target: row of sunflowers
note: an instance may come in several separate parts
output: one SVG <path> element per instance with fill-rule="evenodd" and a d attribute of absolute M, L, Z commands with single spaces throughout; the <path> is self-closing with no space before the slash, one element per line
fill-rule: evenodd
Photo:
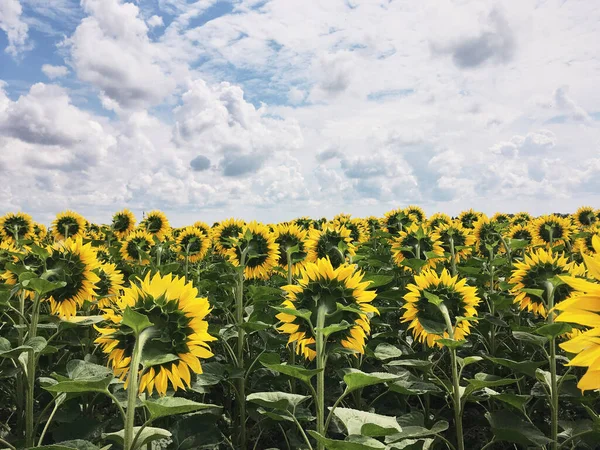
<path fill-rule="evenodd" d="M 304 217 L 275 225 L 231 219 L 210 225 L 200 221 L 182 228 L 172 227 L 164 213 L 152 210 L 139 221 L 129 209 L 115 213 L 109 226 L 94 224 L 72 210 L 59 213 L 48 229 L 24 213 L 9 213 L 0 218 L 0 395 L 0 448 L 95 449 L 308 449 L 312 450 L 433 449 L 598 448 L 600 428 L 600 211 L 584 206 L 571 215 L 485 214 L 468 209 L 455 218 L 439 212 L 429 217 L 416 205 L 388 212 L 382 217 L 354 218 L 343 213 L 330 220 Z"/>

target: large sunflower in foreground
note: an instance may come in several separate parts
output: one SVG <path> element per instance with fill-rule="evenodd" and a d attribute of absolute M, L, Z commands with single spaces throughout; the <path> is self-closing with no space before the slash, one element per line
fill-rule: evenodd
<path fill-rule="evenodd" d="M 81 238 L 69 239 L 58 242 L 52 247 L 51 255 L 46 259 L 46 273 L 51 275 L 46 278 L 50 281 L 61 281 L 66 282 L 65 286 L 52 291 L 48 299 L 52 314 L 68 318 L 75 316 L 78 309 L 87 301 L 92 301 L 97 294 L 97 284 L 100 280 L 99 276 L 93 271 L 101 266 L 96 257 L 96 253 L 90 243 L 84 245 Z"/>
<path fill-rule="evenodd" d="M 280 257 L 279 247 L 275 240 L 275 237 L 265 225 L 253 221 L 244 227 L 236 240 L 237 244 L 229 249 L 226 254 L 229 261 L 236 267 L 240 265 L 241 261 L 242 252 L 248 249 L 246 257 L 244 274 L 246 279 L 268 279 L 271 272 L 277 265 Z M 251 233 L 249 241 L 247 237 Z"/>
<path fill-rule="evenodd" d="M 147 265 L 150 261 L 148 257 L 150 251 L 155 244 L 154 240 L 150 234 L 142 230 L 138 230 L 129 234 L 121 244 L 120 252 L 124 260 L 129 262 L 138 263 L 142 265 Z"/>
<path fill-rule="evenodd" d="M 347 227 L 330 223 L 323 225 L 321 229 L 313 229 L 309 231 L 306 247 L 307 253 L 306 261 L 311 262 L 315 262 L 319 259 L 324 258 L 328 258 L 333 266 L 337 267 L 345 263 L 347 258 L 355 255 L 355 247 L 352 243 L 351 232 Z"/>
<path fill-rule="evenodd" d="M 124 209 L 118 212 L 113 215 L 112 222 L 112 229 L 114 233 L 117 238 L 122 239 L 124 238 L 135 229 L 136 220 L 135 215 L 129 209 Z"/>
<path fill-rule="evenodd" d="M 245 225 L 245 221 L 238 219 L 231 218 L 223 221 L 212 230 L 211 236 L 216 253 L 224 256 L 233 245 L 233 239 L 236 239 Z"/>
<path fill-rule="evenodd" d="M 448 224 L 444 224 L 437 227 L 435 230 L 440 237 L 441 245 L 443 249 L 446 253 L 451 254 L 450 240 L 452 239 L 454 247 L 454 251 L 456 262 L 465 260 L 472 254 L 472 247 L 475 242 L 475 238 L 471 231 L 462 227 L 459 221 L 455 221 Z"/>
<path fill-rule="evenodd" d="M 161 242 L 169 235 L 170 231 L 170 225 L 168 220 L 166 216 L 163 212 L 158 210 L 155 210 L 148 213 L 144 219 L 140 224 L 141 228 L 151 235 L 157 237 Z"/>
<path fill-rule="evenodd" d="M 464 211 L 459 214 L 458 219 L 463 227 L 470 229 L 474 228 L 475 224 L 480 218 L 486 216 L 482 213 L 471 209 L 468 210 Z"/>
<path fill-rule="evenodd" d="M 392 254 L 394 262 L 399 266 L 404 267 L 408 270 L 413 270 L 403 262 L 408 259 L 419 259 L 427 262 L 423 267 L 435 267 L 438 262 L 444 257 L 444 252 L 440 236 L 436 231 L 432 231 L 425 225 L 420 225 L 415 223 L 410 226 L 399 233 L 399 236 L 393 239 L 392 244 Z"/>
<path fill-rule="evenodd" d="M 178 258 L 185 261 L 186 255 L 189 262 L 193 263 L 202 260 L 206 255 L 210 246 L 211 242 L 207 235 L 198 228 L 191 226 L 193 227 L 187 227 L 180 232 L 176 240 L 177 244 L 175 250 L 178 254 Z"/>
<path fill-rule="evenodd" d="M 569 219 L 557 216 L 557 215 L 546 215 L 535 220 L 531 223 L 530 228 L 533 238 L 533 244 L 536 245 L 557 246 L 565 243 L 569 240 L 572 233 L 572 225 Z"/>
<path fill-rule="evenodd" d="M 52 224 L 52 231 L 53 235 L 56 240 L 63 240 L 67 238 L 74 238 L 83 237 L 86 231 L 86 221 L 84 217 L 73 211 L 68 210 L 58 214 Z"/>
<path fill-rule="evenodd" d="M 406 301 L 402 308 L 406 309 L 400 322 L 409 322 L 408 330 L 412 330 L 415 339 L 432 347 L 441 337 L 448 338 L 448 331 L 438 334 L 425 330 L 430 328 L 432 323 L 445 327 L 445 319 L 438 306 L 429 301 L 428 296 L 434 295 L 441 300 L 448 310 L 451 321 L 454 325 L 454 339 L 463 340 L 471 331 L 470 321 L 465 320 L 457 322 L 456 317 L 477 317 L 477 308 L 481 300 L 477 295 L 476 287 L 467 286 L 465 278 L 459 280 L 458 276 L 452 277 L 445 268 L 439 276 L 433 269 L 426 269 L 414 276 L 414 282 L 406 286 L 409 292 L 403 297 Z"/>
<path fill-rule="evenodd" d="M 97 304 L 99 308 L 109 307 L 117 298 L 123 288 L 124 282 L 123 274 L 117 269 L 115 264 L 101 264 L 95 271 L 99 278 L 99 280 L 96 284 L 97 288 L 96 293 L 98 300 Z"/>
<path fill-rule="evenodd" d="M 594 225 L 598 223 L 598 218 L 596 215 L 596 211 L 592 207 L 584 206 L 578 209 L 573 215 L 573 219 L 576 225 L 584 229 Z"/>
<path fill-rule="evenodd" d="M 15 242 L 20 239 L 27 239 L 33 237 L 33 221 L 30 215 L 20 212 L 16 213 L 9 213 L 1 217 L 0 218 L 0 239 L 9 240 Z"/>
<path fill-rule="evenodd" d="M 107 328 L 96 328 L 102 335 L 95 340 L 106 354 L 116 376 L 125 379 L 129 372 L 132 353 L 135 340 L 132 329 L 122 324 L 123 314 L 128 307 L 134 311 L 148 317 L 154 331 L 144 347 L 144 354 L 149 357 L 161 356 L 166 362 L 141 370 L 142 374 L 139 387 L 140 392 L 146 391 L 150 396 L 155 389 L 163 397 L 166 393 L 170 383 L 174 390 L 185 389 L 191 385 L 191 372 L 199 374 L 203 372 L 199 359 L 205 359 L 213 356 L 207 343 L 216 339 L 208 334 L 208 322 L 204 319 L 210 311 L 208 299 L 198 297 L 198 290 L 182 278 L 174 277 L 170 274 L 163 277 L 159 273 L 152 277 L 148 274 L 144 279 L 124 290 L 124 294 L 117 299 L 113 309 L 104 309 Z"/>
<path fill-rule="evenodd" d="M 282 322 L 278 330 L 289 335 L 288 344 L 297 342 L 296 351 L 311 361 L 316 356 L 313 326 L 316 322 L 318 308 L 322 306 L 327 308 L 325 327 L 345 321 L 349 327 L 329 335 L 327 341 L 337 343 L 358 353 L 364 353 L 365 342 L 370 332 L 370 315 L 380 313 L 371 303 L 376 298 L 376 292 L 366 290 L 371 282 L 363 281 L 363 272 L 357 269 L 355 265 L 343 264 L 335 269 L 328 259 L 323 258 L 315 262 L 306 264 L 297 285 L 288 285 L 281 288 L 288 294 L 281 307 L 292 310 L 311 310 L 310 324 L 306 319 L 281 311 L 276 317 Z"/>
<path fill-rule="evenodd" d="M 588 281 L 578 278 L 567 276 L 560 276 L 561 280 L 568 284 L 573 290 L 573 296 L 556 305 L 556 309 L 563 311 L 554 319 L 559 322 L 568 322 L 592 328 L 577 335 L 570 340 L 560 344 L 561 348 L 569 353 L 576 354 L 567 365 L 574 366 L 588 367 L 586 373 L 578 382 L 578 387 L 583 391 L 600 389 L 600 255 L 589 256 L 582 255 L 588 271 L 588 275 L 592 281 Z M 600 238 L 595 237 L 596 244 L 600 247 Z"/>
<path fill-rule="evenodd" d="M 306 256 L 305 242 L 308 232 L 295 224 L 278 224 L 274 226 L 274 233 L 275 241 L 279 246 L 279 252 L 280 252 L 278 264 L 281 267 L 287 272 L 288 268 L 287 254 L 287 250 L 297 246 L 298 250 L 292 254 L 292 260 L 296 259 L 296 262 L 292 262 L 292 274 L 295 276 L 299 275 L 304 263 L 304 259 Z"/>
<path fill-rule="evenodd" d="M 564 255 L 540 248 L 525 255 L 524 260 L 514 264 L 515 268 L 508 282 L 514 285 L 511 289 L 511 294 L 515 296 L 514 303 L 519 304 L 520 309 L 528 311 L 545 318 L 548 312 L 547 282 L 556 276 L 574 273 L 580 274 L 578 266 L 569 263 Z M 554 294 L 554 302 L 556 303 L 564 299 L 570 294 L 571 290 L 567 284 L 556 287 Z M 532 292 L 540 292 L 539 297 Z"/>

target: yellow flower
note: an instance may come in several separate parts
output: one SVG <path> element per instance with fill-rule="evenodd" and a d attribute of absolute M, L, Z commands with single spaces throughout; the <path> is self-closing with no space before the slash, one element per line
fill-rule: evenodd
<path fill-rule="evenodd" d="M 295 224 L 279 224 L 274 226 L 274 233 L 275 241 L 279 246 L 280 254 L 278 264 L 281 267 L 287 272 L 288 271 L 287 258 L 287 249 L 297 246 L 299 250 L 292 255 L 295 260 L 301 259 L 300 260 L 292 263 L 292 274 L 295 276 L 299 275 L 305 261 L 302 259 L 306 257 L 305 241 L 308 235 L 307 231 Z"/>
<path fill-rule="evenodd" d="M 511 221 L 511 217 L 507 214 L 503 213 L 496 213 L 491 217 L 490 222 L 491 222 L 499 226 L 500 229 L 505 228 L 510 225 Z"/>
<path fill-rule="evenodd" d="M 211 232 L 211 228 L 206 222 L 200 221 L 196 221 L 193 225 L 194 227 L 199 229 L 201 231 L 208 237 L 210 236 Z"/>
<path fill-rule="evenodd" d="M 350 230 L 350 236 L 352 241 L 355 245 L 363 243 L 369 241 L 369 227 L 367 222 L 362 219 L 350 219 L 342 221 L 335 219 L 332 223 L 335 227 L 342 226 Z"/>
<path fill-rule="evenodd" d="M 142 251 L 148 255 L 151 249 L 155 244 L 155 243 L 151 235 L 147 232 L 142 230 L 138 230 L 129 234 L 122 243 L 121 246 L 120 252 L 124 260 L 144 265 L 148 264 L 150 261 L 146 256 L 142 255 Z"/>
<path fill-rule="evenodd" d="M 301 228 L 307 231 L 312 230 L 310 229 L 315 228 L 315 222 L 312 218 L 308 217 L 301 217 L 293 220 L 293 224 L 297 225 Z"/>
<path fill-rule="evenodd" d="M 435 229 L 441 226 L 442 225 L 448 225 L 452 223 L 452 221 L 451 217 L 446 214 L 442 213 L 435 213 L 430 217 L 428 221 L 428 225 L 430 229 Z"/>
<path fill-rule="evenodd" d="M 53 235 L 56 240 L 63 240 L 67 238 L 74 238 L 83 237 L 86 230 L 86 219 L 74 211 L 67 210 L 58 214 L 52 224 L 52 231 Z"/>
<path fill-rule="evenodd" d="M 324 327 L 344 321 L 351 325 L 347 329 L 332 333 L 328 338 L 328 342 L 337 342 L 347 349 L 363 354 L 366 340 L 370 332 L 370 315 L 380 313 L 371 303 L 376 298 L 376 292 L 366 290 L 370 282 L 362 281 L 364 274 L 353 265 L 343 264 L 334 269 L 329 259 L 321 258 L 315 262 L 307 263 L 303 268 L 297 285 L 289 285 L 282 287 L 287 296 L 281 307 L 291 310 L 310 310 L 312 319 L 316 318 L 318 308 L 322 306 L 328 309 Z M 289 313 L 281 312 L 276 317 L 283 323 L 278 327 L 279 331 L 289 335 L 288 344 L 297 343 L 296 352 L 311 361 L 316 356 L 314 328 L 306 320 Z"/>
<path fill-rule="evenodd" d="M 33 224 L 33 232 L 35 236 L 37 242 L 39 243 L 43 242 L 46 237 L 48 233 L 48 231 L 45 225 L 37 222 Z"/>
<path fill-rule="evenodd" d="M 220 255 L 225 256 L 227 252 L 233 245 L 232 240 L 238 237 L 239 234 L 245 225 L 244 221 L 238 219 L 230 218 L 220 223 L 219 225 L 212 229 L 211 237 L 215 251 Z"/>
<path fill-rule="evenodd" d="M 245 226 L 239 234 L 236 240 L 236 245 L 232 247 L 227 251 L 226 255 L 229 261 L 236 267 L 240 265 L 241 255 L 244 250 L 248 249 L 246 257 L 244 274 L 246 279 L 268 279 L 271 272 L 277 265 L 280 258 L 279 247 L 275 240 L 275 236 L 269 230 L 266 226 L 253 221 Z M 246 241 L 246 234 L 249 232 L 252 236 L 249 241 Z"/>
<path fill-rule="evenodd" d="M 117 298 L 112 309 L 105 309 L 104 319 L 109 323 L 106 328 L 96 328 L 100 335 L 95 342 L 101 346 L 103 352 L 108 355 L 108 360 L 116 376 L 125 379 L 129 372 L 134 343 L 131 337 L 131 330 L 122 323 L 123 314 L 127 307 L 138 313 L 146 315 L 156 331 L 144 347 L 144 355 L 159 355 L 165 357 L 167 362 L 152 366 L 146 370 L 141 370 L 139 392 L 147 391 L 150 396 L 154 390 L 164 397 L 170 384 L 175 391 L 180 388 L 184 390 L 191 385 L 191 373 L 202 373 L 200 360 L 214 356 L 207 342 L 216 340 L 208 332 L 208 322 L 204 319 L 211 310 L 207 298 L 198 297 L 198 290 L 190 283 L 186 283 L 184 278 L 174 277 L 170 274 L 165 276 L 147 274 L 143 281 L 124 289 L 123 295 Z"/>
<path fill-rule="evenodd" d="M 527 225 L 532 219 L 530 214 L 526 212 L 519 212 L 514 215 L 511 220 L 511 225 Z"/>
<path fill-rule="evenodd" d="M 118 212 L 113 215 L 112 222 L 112 229 L 115 235 L 119 240 L 124 238 L 135 229 L 135 225 L 136 221 L 135 215 L 129 209 L 124 209 Z"/>
<path fill-rule="evenodd" d="M 207 235 L 198 228 L 194 227 L 187 227 L 182 230 L 177 238 L 177 245 L 175 249 L 177 251 L 179 260 L 185 260 L 187 253 L 188 261 L 194 263 L 201 260 L 205 257 L 210 246 L 211 242 Z"/>
<path fill-rule="evenodd" d="M 168 220 L 166 216 L 162 211 L 155 210 L 148 213 L 144 219 L 140 224 L 141 228 L 151 235 L 156 237 L 162 242 L 168 235 L 170 231 L 170 225 Z"/>
<path fill-rule="evenodd" d="M 474 223 L 473 232 L 475 239 L 477 252 L 482 256 L 489 257 L 490 252 L 486 246 L 491 246 L 494 255 L 505 253 L 506 249 L 501 242 L 500 235 L 494 222 L 492 222 L 484 216 L 482 216 Z"/>
<path fill-rule="evenodd" d="M 16 213 L 9 213 L 1 217 L 0 218 L 0 240 L 6 240 L 15 242 L 19 239 L 28 239 L 33 237 L 33 221 L 30 215 L 20 212 Z"/>
<path fill-rule="evenodd" d="M 535 245 L 558 246 L 567 243 L 572 233 L 572 226 L 570 220 L 556 215 L 547 215 L 534 220 L 530 225 L 530 230 L 533 237 L 533 244 Z"/>
<path fill-rule="evenodd" d="M 122 273 L 117 269 L 115 264 L 102 264 L 95 271 L 100 280 L 96 283 L 97 287 L 96 294 L 98 298 L 98 302 L 97 304 L 99 308 L 105 308 L 110 306 L 116 299 L 123 287 L 124 283 L 124 278 Z"/>
<path fill-rule="evenodd" d="M 594 225 L 598 224 L 598 218 L 596 215 L 596 211 L 592 207 L 584 206 L 578 209 L 572 216 L 575 224 L 581 228 L 587 228 Z"/>
<path fill-rule="evenodd" d="M 413 269 L 403 263 L 407 259 L 419 259 L 427 262 L 423 267 L 435 267 L 437 263 L 443 259 L 444 253 L 440 236 L 436 231 L 432 231 L 425 225 L 420 225 L 415 223 L 400 232 L 399 236 L 393 239 L 392 244 L 392 254 L 394 261 L 398 266 L 404 267 L 411 272 Z M 431 252 L 438 257 L 432 257 Z"/>
<path fill-rule="evenodd" d="M 408 215 L 405 210 L 400 209 L 396 209 L 385 213 L 384 218 L 381 219 L 381 229 L 385 232 L 394 235 L 418 221 L 417 217 L 413 215 Z"/>
<path fill-rule="evenodd" d="M 529 226 L 520 222 L 519 224 L 515 224 L 511 225 L 507 232 L 507 237 L 511 239 L 518 239 L 527 241 L 527 243 L 532 243 L 533 237 Z"/>
<path fill-rule="evenodd" d="M 475 224 L 480 218 L 485 217 L 483 213 L 472 210 L 474 209 L 470 209 L 460 213 L 458 219 L 463 227 L 470 229 L 474 228 Z"/>
<path fill-rule="evenodd" d="M 584 254 L 583 256 L 591 281 L 569 276 L 560 276 L 561 280 L 568 284 L 573 290 L 573 295 L 566 300 L 556 305 L 556 309 L 563 311 L 555 320 L 559 322 L 568 322 L 592 328 L 559 345 L 560 347 L 569 353 L 576 354 L 567 365 L 587 368 L 586 374 L 578 381 L 578 386 L 582 391 L 600 389 L 600 255 L 589 256 Z M 600 247 L 600 238 L 595 237 L 596 244 Z"/>
<path fill-rule="evenodd" d="M 310 262 L 315 262 L 319 259 L 328 257 L 332 265 L 336 268 L 346 262 L 347 256 L 355 256 L 355 246 L 352 244 L 351 231 L 344 226 L 329 223 L 323 225 L 322 229 L 310 229 L 306 243 L 307 256 L 305 261 Z M 340 245 L 345 246 L 345 250 L 340 249 Z"/>
<path fill-rule="evenodd" d="M 445 327 L 445 319 L 438 306 L 430 302 L 426 295 L 432 294 L 438 297 L 447 308 L 452 323 L 454 324 L 454 339 L 463 340 L 471 331 L 470 322 L 465 320 L 457 322 L 456 317 L 477 317 L 477 308 L 481 300 L 477 295 L 476 287 L 467 286 L 464 278 L 459 280 L 458 276 L 452 277 L 445 268 L 439 276 L 433 269 L 426 269 L 414 276 L 414 282 L 407 286 L 408 292 L 403 298 L 407 301 L 402 307 L 405 311 L 400 322 L 409 322 L 408 328 L 418 342 L 425 343 L 432 348 L 440 338 L 449 338 L 447 330 L 440 334 L 436 334 L 427 330 L 433 322 Z"/>
<path fill-rule="evenodd" d="M 444 251 L 449 254 L 451 253 L 450 242 L 450 236 L 453 239 L 456 263 L 457 262 L 465 260 L 472 254 L 472 247 L 475 243 L 475 236 L 467 229 L 463 228 L 459 221 L 454 221 L 447 224 L 443 224 L 437 227 L 435 230 L 440 237 L 441 245 Z"/>
<path fill-rule="evenodd" d="M 426 219 L 426 215 L 422 208 L 418 207 L 420 206 L 411 205 L 404 209 L 404 213 L 408 216 L 412 216 L 414 217 L 416 222 L 419 223 L 424 222 Z"/>
<path fill-rule="evenodd" d="M 573 253 L 598 254 L 600 253 L 600 240 L 593 239 L 595 236 L 600 238 L 600 226 L 596 226 L 594 227 L 589 227 L 585 230 L 586 236 L 584 237 L 577 238 L 573 246 Z"/>

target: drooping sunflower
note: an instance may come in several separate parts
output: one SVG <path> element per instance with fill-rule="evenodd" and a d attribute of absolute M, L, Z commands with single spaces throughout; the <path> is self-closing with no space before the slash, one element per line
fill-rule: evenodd
<path fill-rule="evenodd" d="M 221 222 L 221 223 L 212 229 L 211 237 L 215 251 L 224 257 L 233 244 L 233 239 L 237 238 L 245 225 L 245 221 L 237 219 L 231 218 Z"/>
<path fill-rule="evenodd" d="M 451 253 L 450 239 L 452 239 L 454 246 L 454 251 L 456 262 L 466 260 L 472 253 L 472 247 L 475 243 L 475 238 L 471 231 L 462 227 L 459 221 L 454 221 L 450 223 L 438 226 L 435 230 L 440 237 L 441 245 L 445 253 Z"/>
<path fill-rule="evenodd" d="M 0 239 L 9 240 L 15 242 L 20 239 L 28 239 L 33 237 L 33 221 L 30 215 L 20 212 L 16 213 L 10 213 L 6 214 L 0 218 Z"/>
<path fill-rule="evenodd" d="M 533 238 L 530 227 L 525 224 L 514 224 L 510 226 L 507 232 L 507 237 L 511 239 L 518 239 L 526 241 L 531 244 Z"/>
<path fill-rule="evenodd" d="M 482 256 L 489 257 L 490 253 L 488 246 L 491 247 L 494 255 L 505 253 L 506 250 L 501 241 L 499 231 L 496 227 L 496 223 L 492 222 L 483 215 L 474 225 L 473 230 L 473 234 L 475 238 L 477 252 Z"/>
<path fill-rule="evenodd" d="M 530 214 L 526 212 L 519 212 L 514 215 L 511 220 L 511 225 L 527 225 L 532 219 Z"/>
<path fill-rule="evenodd" d="M 298 250 L 292 254 L 292 274 L 295 276 L 299 275 L 304 263 L 304 259 L 306 256 L 305 242 L 308 234 L 308 232 L 295 224 L 278 224 L 274 226 L 274 232 L 275 241 L 278 245 L 280 254 L 278 264 L 281 267 L 287 272 L 288 268 L 287 254 L 287 250 L 297 246 Z"/>
<path fill-rule="evenodd" d="M 525 255 L 524 260 L 514 264 L 515 268 L 508 282 L 514 285 L 511 289 L 511 294 L 515 296 L 514 303 L 518 304 L 521 310 L 526 310 L 545 318 L 548 313 L 548 303 L 546 283 L 555 276 L 572 274 L 578 271 L 578 266 L 569 263 L 564 254 L 559 254 L 543 248 L 539 248 Z M 566 298 L 571 292 L 569 286 L 563 284 L 554 289 L 554 301 L 558 302 Z M 531 290 L 537 290 L 541 296 L 534 295 Z"/>
<path fill-rule="evenodd" d="M 456 324 L 456 317 L 477 317 L 477 308 L 481 300 L 477 295 L 476 287 L 467 286 L 465 278 L 459 280 L 458 276 L 452 277 L 445 268 L 439 276 L 433 269 L 426 269 L 414 276 L 414 282 L 407 286 L 408 292 L 403 298 L 407 301 L 402 307 L 405 311 L 400 322 L 410 322 L 408 328 L 418 342 L 425 343 L 432 348 L 441 337 L 448 338 L 448 332 L 444 330 L 443 334 L 436 334 L 426 331 L 432 322 L 439 324 L 443 327 L 446 322 L 438 306 L 430 302 L 426 295 L 433 294 L 439 298 L 447 308 L 452 323 Z M 462 340 L 471 332 L 471 326 L 469 321 L 464 320 L 457 323 L 454 328 L 454 339 Z"/>
<path fill-rule="evenodd" d="M 569 353 L 576 354 L 567 365 L 574 366 L 588 367 L 586 373 L 578 382 L 578 386 L 582 391 L 600 389 L 600 255 L 589 256 L 584 254 L 583 258 L 586 265 L 590 281 L 568 276 L 560 276 L 561 280 L 568 284 L 573 290 L 571 297 L 556 305 L 556 309 L 562 312 L 554 319 L 559 322 L 568 322 L 592 328 L 574 337 L 570 340 L 560 344 L 560 347 Z M 596 237 L 594 240 L 600 248 L 600 238 Z"/>
<path fill-rule="evenodd" d="M 459 214 L 458 219 L 463 227 L 470 229 L 474 228 L 475 224 L 481 217 L 485 216 L 483 213 L 475 211 L 472 208 L 468 210 L 464 211 Z"/>
<path fill-rule="evenodd" d="M 56 240 L 63 240 L 67 238 L 74 238 L 83 237 L 86 231 L 86 221 L 84 217 L 73 211 L 68 210 L 58 214 L 52 224 L 52 231 L 53 235 Z"/>
<path fill-rule="evenodd" d="M 428 221 L 428 225 L 430 229 L 435 229 L 441 226 L 442 225 L 447 225 L 452 223 L 452 221 L 451 217 L 446 214 L 442 213 L 435 213 L 430 217 Z"/>
<path fill-rule="evenodd" d="M 148 264 L 150 261 L 143 253 L 149 255 L 150 251 L 155 244 L 151 234 L 142 230 L 138 230 L 129 234 L 122 243 L 121 246 L 120 252 L 124 260 L 144 265 Z"/>
<path fill-rule="evenodd" d="M 267 227 L 254 221 L 244 226 L 236 239 L 237 243 L 227 251 L 226 256 L 230 263 L 237 267 L 241 262 L 242 252 L 248 249 L 246 257 L 244 275 L 246 279 L 268 279 L 271 272 L 277 265 L 280 257 L 279 247 L 275 240 L 274 234 L 270 232 Z M 251 238 L 247 240 L 248 233 L 251 233 Z"/>
<path fill-rule="evenodd" d="M 328 258 L 333 266 L 337 267 L 345 263 L 347 258 L 355 255 L 355 246 L 352 244 L 351 231 L 346 227 L 330 223 L 323 225 L 321 229 L 313 229 L 309 231 L 308 237 L 306 244 L 307 255 L 306 262 L 315 262 L 319 259 L 324 258 Z"/>
<path fill-rule="evenodd" d="M 593 226 L 599 222 L 599 220 L 593 207 L 581 206 L 573 215 L 573 219 L 576 225 L 584 229 Z"/>
<path fill-rule="evenodd" d="M 404 213 L 408 216 L 414 216 L 415 220 L 417 223 L 421 223 L 425 221 L 426 219 L 426 215 L 422 208 L 418 206 L 413 205 L 409 205 L 404 209 Z"/>
<path fill-rule="evenodd" d="M 150 396 L 155 389 L 161 396 L 165 395 L 170 384 L 174 390 L 185 389 L 191 385 L 191 372 L 199 374 L 203 371 L 199 360 L 212 357 L 208 343 L 216 339 L 208 334 L 208 322 L 204 319 L 210 311 L 210 306 L 207 298 L 198 297 L 198 290 L 190 283 L 186 283 L 184 278 L 174 277 L 170 274 L 164 276 L 147 274 L 144 279 L 124 290 L 123 295 L 117 298 L 113 309 L 105 309 L 104 318 L 108 323 L 106 328 L 96 328 L 102 335 L 95 340 L 106 354 L 116 376 L 125 379 L 129 372 L 134 343 L 133 333 L 131 329 L 122 323 L 123 312 L 129 307 L 136 312 L 147 316 L 152 325 L 153 332 L 144 347 L 144 354 L 148 356 L 163 356 L 167 362 L 155 365 L 144 371 L 140 381 L 139 392 L 147 391 Z"/>
<path fill-rule="evenodd" d="M 366 340 L 370 332 L 370 318 L 372 314 L 379 314 L 378 309 L 371 304 L 376 296 L 376 292 L 366 290 L 371 282 L 363 281 L 364 274 L 355 265 L 343 264 L 334 269 L 328 258 L 321 258 L 304 266 L 297 285 L 287 285 L 282 288 L 286 293 L 286 298 L 281 307 L 293 310 L 305 309 L 311 311 L 311 323 L 295 315 L 282 312 L 276 316 L 282 323 L 277 330 L 289 335 L 288 344 L 297 343 L 296 352 L 310 360 L 315 358 L 315 336 L 311 325 L 316 323 L 317 312 L 320 307 L 327 308 L 325 327 L 344 321 L 351 325 L 347 328 L 330 334 L 327 339 L 328 343 L 334 342 L 363 355 Z"/>
<path fill-rule="evenodd" d="M 182 230 L 177 237 L 175 250 L 178 254 L 178 259 L 185 260 L 187 254 L 188 261 L 194 263 L 203 259 L 210 248 L 211 241 L 206 234 L 199 229 L 193 226 L 189 226 Z"/>
<path fill-rule="evenodd" d="M 148 213 L 144 219 L 140 224 L 141 228 L 151 235 L 157 237 L 161 241 L 163 241 L 169 233 L 171 227 L 168 220 L 166 216 L 163 212 L 158 210 L 155 210 Z"/>
<path fill-rule="evenodd" d="M 600 238 L 600 225 L 595 227 L 590 227 L 586 231 L 587 235 L 576 239 L 573 248 L 574 253 L 596 254 L 600 254 L 600 239 L 595 239 L 594 237 Z"/>
<path fill-rule="evenodd" d="M 396 209 L 391 211 L 387 212 L 381 220 L 381 229 L 386 232 L 390 234 L 395 235 L 404 229 L 410 227 L 418 219 L 414 216 L 407 215 L 405 210 L 400 209 Z"/>
<path fill-rule="evenodd" d="M 124 286 L 124 276 L 117 268 L 115 264 L 102 264 L 94 271 L 99 278 L 99 280 L 96 284 L 97 288 L 95 293 L 98 299 L 97 308 L 106 308 L 113 304 L 116 300 Z"/>
<path fill-rule="evenodd" d="M 127 209 L 123 209 L 113 215 L 112 220 L 112 229 L 116 237 L 120 239 L 124 239 L 128 234 L 135 230 L 136 218 L 132 211 Z"/>
<path fill-rule="evenodd" d="M 210 236 L 211 232 L 211 227 L 205 222 L 201 221 L 197 221 L 195 222 L 194 222 L 193 226 L 197 228 L 201 231 L 208 237 Z"/>
<path fill-rule="evenodd" d="M 558 216 L 554 214 L 540 217 L 531 223 L 530 228 L 533 238 L 533 245 L 540 245 L 553 246 L 563 245 L 569 240 L 572 233 L 572 225 L 569 219 Z"/>
<path fill-rule="evenodd" d="M 67 283 L 64 287 L 53 290 L 48 299 L 52 314 L 68 318 L 75 316 L 78 309 L 87 301 L 92 301 L 97 294 L 97 283 L 101 280 L 94 271 L 100 266 L 93 248 L 90 243 L 83 245 L 81 237 L 75 239 L 71 238 L 56 243 L 52 248 L 51 254 L 46 260 L 46 273 L 51 275 L 46 278 L 50 281 L 63 281 Z"/>
<path fill-rule="evenodd" d="M 413 223 L 412 225 L 400 232 L 399 236 L 393 239 L 392 244 L 392 255 L 395 263 L 399 266 L 403 267 L 407 270 L 411 271 L 413 269 L 403 263 L 407 259 L 419 259 L 427 262 L 423 267 L 435 267 L 437 263 L 443 259 L 444 255 L 441 238 L 437 231 L 430 230 L 426 225 Z"/>

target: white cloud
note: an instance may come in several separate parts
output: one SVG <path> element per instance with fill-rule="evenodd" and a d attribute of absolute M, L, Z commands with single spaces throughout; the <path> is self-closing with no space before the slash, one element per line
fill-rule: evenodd
<path fill-rule="evenodd" d="M 3 0 L 0 3 L 0 29 L 7 33 L 8 45 L 5 49 L 6 52 L 15 58 L 21 52 L 31 48 L 27 41 L 29 28 L 22 18 L 22 7 L 19 0 Z"/>
<path fill-rule="evenodd" d="M 42 67 L 42 72 L 49 78 L 53 80 L 54 79 L 66 76 L 70 72 L 66 66 L 53 66 L 55 65 L 44 64 Z"/>
<path fill-rule="evenodd" d="M 147 22 L 148 26 L 151 28 L 161 27 L 164 26 L 163 18 L 162 17 L 157 15 L 154 15 L 148 19 Z"/>

